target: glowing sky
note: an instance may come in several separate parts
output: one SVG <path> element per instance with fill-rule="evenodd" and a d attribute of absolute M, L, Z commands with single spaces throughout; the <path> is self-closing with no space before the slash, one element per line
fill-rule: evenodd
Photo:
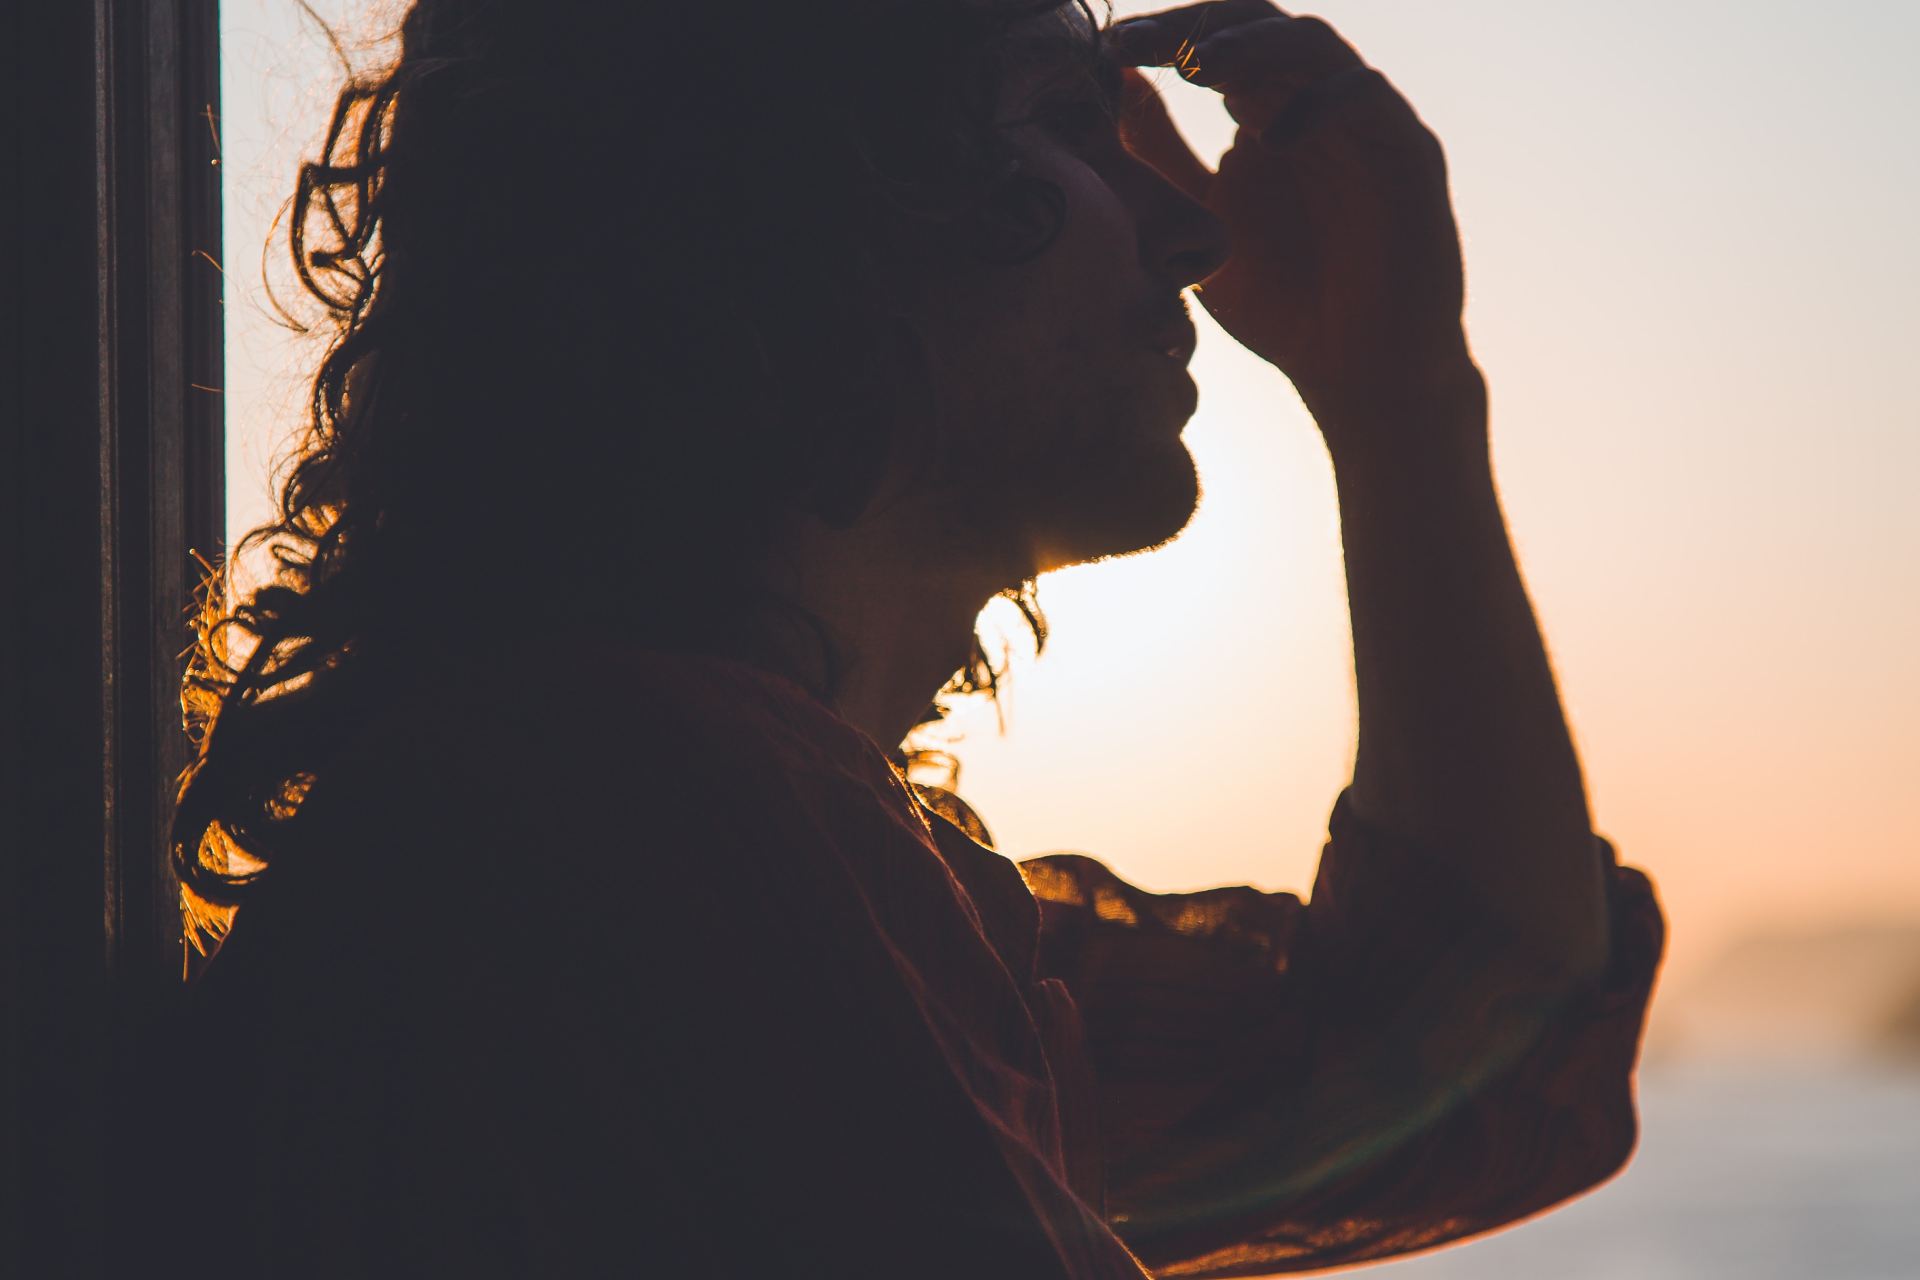
<path fill-rule="evenodd" d="M 1673 923 L 1673 974 L 1753 924 L 1920 915 L 1920 502 L 1920 388 L 1914 380 L 1920 177 L 1912 51 L 1920 45 L 1920 5 L 1699 1 L 1578 6 L 1499 0 L 1327 0 L 1317 9 L 1400 86 L 1447 145 L 1467 258 L 1471 341 L 1492 388 L 1495 456 L 1506 509 L 1587 770 L 1597 829 L 1658 880 Z M 1000 739 L 989 708 L 964 716 L 963 787 L 1011 855 L 1080 848 L 1153 890 L 1233 882 L 1305 891 L 1355 741 L 1351 673 L 1331 471 L 1313 427 L 1283 378 L 1210 325 L 1198 307 L 1200 411 L 1187 431 L 1207 500 L 1183 540 L 1159 553 L 1049 576 L 1040 592 L 1055 632 L 1046 657 L 1016 668 Z M 265 320 L 258 268 L 268 221 L 323 127 L 335 66 L 291 0 L 224 0 L 231 523 L 245 528 L 264 512 L 264 467 L 307 359 Z M 1230 127 L 1212 94 L 1175 83 L 1167 96 L 1203 157 L 1225 147 Z M 356 15 L 367 6 L 336 0 L 322 13 Z"/>

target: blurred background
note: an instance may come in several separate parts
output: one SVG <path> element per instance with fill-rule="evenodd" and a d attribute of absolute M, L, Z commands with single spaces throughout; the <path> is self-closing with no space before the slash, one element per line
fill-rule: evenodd
<path fill-rule="evenodd" d="M 1499 1276 L 1891 1279 L 1920 1275 L 1920 607 L 1920 385 L 1911 372 L 1920 338 L 1920 86 L 1911 73 L 1920 5 L 1790 6 L 1775 0 L 1544 6 L 1511 0 L 1326 0 L 1316 9 L 1400 87 L 1446 144 L 1467 263 L 1469 336 L 1492 389 L 1494 454 L 1504 505 L 1586 769 L 1597 830 L 1659 885 L 1672 936 L 1641 1075 L 1643 1147 L 1627 1172 L 1570 1207 L 1485 1240 L 1380 1267 L 1397 1280 Z M 1355 746 L 1355 708 L 1332 472 L 1313 426 L 1283 377 L 1223 335 L 1198 307 L 1200 410 L 1186 432 L 1206 493 L 1189 531 L 1164 551 L 1048 575 L 1039 593 L 1054 632 L 1042 657 L 1018 646 L 1002 707 L 971 706 L 954 716 L 962 789 L 1010 857 L 1079 849 L 1154 891 L 1240 883 L 1305 893 Z M 259 524 L 317 351 L 277 321 L 265 281 L 292 301 L 284 237 L 267 243 L 301 157 L 315 154 L 344 65 L 314 14 L 333 26 L 357 66 L 374 65 L 402 6 L 385 1 L 222 0 L 230 531 Z M 1209 161 L 1232 140 L 1218 98 L 1162 72 L 1159 81 L 1189 141 Z"/>

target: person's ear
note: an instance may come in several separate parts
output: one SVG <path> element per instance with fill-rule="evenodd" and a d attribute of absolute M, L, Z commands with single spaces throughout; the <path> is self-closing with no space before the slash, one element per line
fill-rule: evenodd
<path fill-rule="evenodd" d="M 937 472 L 943 458 L 937 420 L 933 412 L 933 389 L 923 338 L 906 319 L 889 316 L 878 324 L 861 359 L 862 371 L 845 403 L 836 407 L 831 429 L 833 445 L 818 452 L 804 499 L 806 508 L 831 528 L 847 529 L 866 516 L 891 480 L 909 484 L 927 472 Z"/>

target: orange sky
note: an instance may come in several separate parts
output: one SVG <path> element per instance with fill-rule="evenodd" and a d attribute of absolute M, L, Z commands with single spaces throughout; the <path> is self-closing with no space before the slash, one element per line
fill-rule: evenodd
<path fill-rule="evenodd" d="M 1447 144 L 1467 259 L 1471 340 L 1492 387 L 1494 447 L 1502 496 L 1586 766 L 1598 830 L 1658 880 L 1673 923 L 1672 977 L 1752 925 L 1920 915 L 1920 746 L 1920 502 L 1920 392 L 1911 376 L 1920 170 L 1908 53 L 1920 44 L 1920 7 L 1859 5 L 1818 13 L 1777 1 L 1546 7 L 1509 0 L 1324 0 L 1320 11 L 1399 84 Z M 1198 307 L 1200 411 L 1187 432 L 1207 497 L 1187 535 L 1161 553 L 1050 575 L 1040 591 L 1055 633 L 1045 658 L 1016 666 L 1000 739 L 986 707 L 963 715 L 963 788 L 1011 855 L 1081 848 L 1150 889 L 1237 882 L 1304 891 L 1355 743 L 1351 675 L 1331 472 L 1312 425 L 1282 377 L 1213 328 Z M 290 0 L 225 0 L 232 523 L 243 528 L 262 514 L 265 460 L 296 396 L 297 352 L 265 320 L 258 265 L 267 223 L 323 125 L 333 66 Z M 1226 145 L 1228 124 L 1211 95 L 1176 83 L 1167 96 L 1203 156 Z M 359 14 L 365 4 L 336 0 L 321 12 Z"/>

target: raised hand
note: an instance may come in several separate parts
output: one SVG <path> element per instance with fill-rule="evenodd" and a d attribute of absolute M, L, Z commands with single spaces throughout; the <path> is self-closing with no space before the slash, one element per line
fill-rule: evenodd
<path fill-rule="evenodd" d="M 1428 387 L 1452 386 L 1472 370 L 1461 322 L 1463 287 L 1461 258 L 1441 144 L 1396 89 L 1319 18 L 1290 16 L 1263 0 L 1210 0 L 1115 24 L 1108 33 L 1112 55 L 1127 68 L 1121 135 L 1131 150 L 1219 216 L 1229 232 L 1230 257 L 1196 292 L 1205 307 L 1235 339 L 1285 372 L 1319 417 L 1320 405 L 1399 404 Z M 1216 172 L 1208 170 L 1186 147 L 1149 82 L 1133 67 L 1172 65 L 1189 81 L 1221 91 L 1227 110 L 1240 127 Z"/>

